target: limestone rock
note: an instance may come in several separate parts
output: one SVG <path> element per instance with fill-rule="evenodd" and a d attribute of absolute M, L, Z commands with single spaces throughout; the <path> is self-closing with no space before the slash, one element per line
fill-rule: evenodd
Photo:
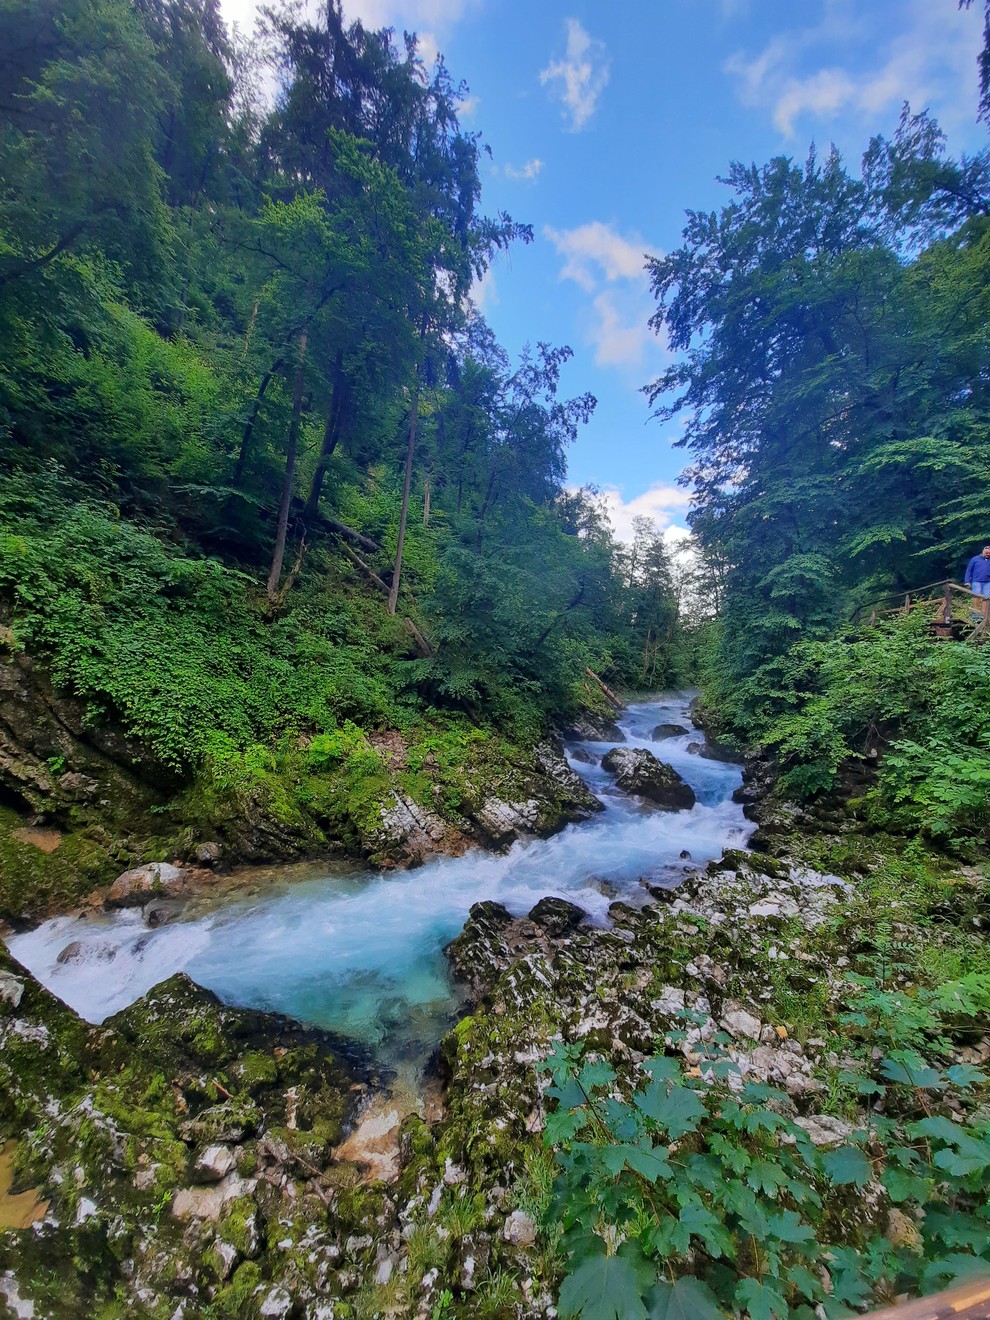
<path fill-rule="evenodd" d="M 105 896 L 105 907 L 118 908 L 133 906 L 142 906 L 152 897 L 176 895 L 184 891 L 190 877 L 187 869 L 163 862 L 147 864 L 124 872 L 110 886 Z"/>
<path fill-rule="evenodd" d="M 0 971 L 0 1012 L 12 1012 L 19 1007 L 25 987 L 24 982 L 8 972 Z"/>
<path fill-rule="evenodd" d="M 198 864 L 207 867 L 215 867 L 222 857 L 222 847 L 220 843 L 213 841 L 208 841 L 200 844 L 196 847 L 194 855 Z"/>
<path fill-rule="evenodd" d="M 198 1180 L 205 1183 L 212 1183 L 219 1182 L 229 1174 L 235 1167 L 235 1160 L 232 1151 L 227 1147 L 219 1144 L 207 1147 L 201 1154 L 195 1163 L 194 1172 Z"/>
<path fill-rule="evenodd" d="M 503 1234 L 506 1241 L 518 1246 L 530 1246 L 535 1243 L 537 1231 L 535 1221 L 523 1211 L 515 1210 L 507 1218 Z"/>
<path fill-rule="evenodd" d="M 818 1147 L 824 1147 L 842 1144 L 847 1141 L 855 1129 L 853 1124 L 829 1115 L 797 1116 L 793 1121 L 805 1130 L 814 1145 Z"/>
<path fill-rule="evenodd" d="M 688 728 L 682 725 L 674 723 L 663 723 L 656 726 L 653 731 L 651 736 L 653 740 L 658 741 L 685 735 L 691 731 Z"/>
<path fill-rule="evenodd" d="M 752 1014 L 743 1009 L 738 1009 L 724 1013 L 721 1019 L 721 1026 L 736 1039 L 743 1038 L 758 1040 L 762 1029 L 762 1022 Z"/>
<path fill-rule="evenodd" d="M 579 906 L 558 897 L 545 897 L 538 902 L 529 913 L 529 920 L 542 927 L 551 938 L 560 938 L 578 926 L 587 914 Z"/>
<path fill-rule="evenodd" d="M 645 798 L 664 810 L 677 811 L 694 807 L 696 800 L 694 791 L 673 768 L 661 762 L 646 749 L 614 747 L 603 758 L 601 766 L 615 776 L 616 784 L 622 791 Z"/>

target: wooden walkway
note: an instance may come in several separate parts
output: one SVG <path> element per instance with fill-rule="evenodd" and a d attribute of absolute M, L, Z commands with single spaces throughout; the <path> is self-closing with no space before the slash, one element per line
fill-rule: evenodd
<path fill-rule="evenodd" d="M 869 1313 L 863 1320 L 990 1320 L 990 1277 L 970 1282 L 931 1296 Z"/>
<path fill-rule="evenodd" d="M 981 644 L 990 640 L 990 597 L 977 596 L 964 586 L 951 580 L 944 580 L 902 593 L 892 593 L 858 612 L 856 621 L 868 621 L 872 627 L 881 621 L 917 611 L 924 612 L 934 640 L 955 640 Z"/>

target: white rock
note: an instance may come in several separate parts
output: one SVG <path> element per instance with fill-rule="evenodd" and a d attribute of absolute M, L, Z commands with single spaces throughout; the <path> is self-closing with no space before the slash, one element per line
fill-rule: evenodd
<path fill-rule="evenodd" d="M 229 1174 L 235 1167 L 235 1159 L 230 1149 L 222 1145 L 211 1145 L 204 1150 L 197 1160 L 195 1166 L 195 1173 L 198 1179 L 204 1182 L 219 1182 Z"/>
<path fill-rule="evenodd" d="M 225 1280 L 230 1276 L 239 1258 L 239 1253 L 235 1247 L 225 1241 L 219 1240 L 215 1243 L 215 1250 L 221 1262 L 221 1277 Z"/>
<path fill-rule="evenodd" d="M 293 1300 L 290 1293 L 284 1287 L 276 1287 L 266 1297 L 259 1308 L 259 1315 L 269 1320 L 284 1320 L 291 1312 L 293 1305 Z"/>
<path fill-rule="evenodd" d="M 0 972 L 0 1011 L 14 1011 L 19 1007 L 24 990 L 24 982 L 7 972 Z"/>
<path fill-rule="evenodd" d="M 515 1210 L 507 1218 L 503 1234 L 506 1241 L 518 1246 L 532 1246 L 536 1239 L 536 1224 L 530 1216 L 523 1211 Z"/>
<path fill-rule="evenodd" d="M 683 1011 L 685 1007 L 685 990 L 664 985 L 657 998 L 651 1001 L 651 1008 L 658 1013 L 673 1016 Z"/>
<path fill-rule="evenodd" d="M 792 1121 L 804 1129 L 815 1146 L 823 1146 L 838 1145 L 847 1140 L 856 1129 L 850 1123 L 830 1115 L 811 1115 L 804 1117 L 798 1116 Z"/>
<path fill-rule="evenodd" d="M 741 1037 L 758 1040 L 762 1027 L 760 1020 L 742 1008 L 727 1013 L 721 1018 L 720 1025 L 736 1039 Z"/>
<path fill-rule="evenodd" d="M 171 1209 L 173 1216 L 179 1220 L 202 1219 L 219 1222 L 225 1204 L 240 1197 L 253 1194 L 257 1184 L 255 1179 L 243 1179 L 232 1173 L 214 1186 L 182 1188 L 173 1197 Z"/>

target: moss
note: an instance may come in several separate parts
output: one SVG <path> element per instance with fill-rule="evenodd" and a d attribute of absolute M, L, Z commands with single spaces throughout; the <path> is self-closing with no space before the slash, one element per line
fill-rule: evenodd
<path fill-rule="evenodd" d="M 25 828 L 25 820 L 9 807 L 0 806 L 0 918 L 20 920 L 39 916 L 50 910 L 68 907 L 78 902 L 95 888 L 112 880 L 121 869 L 106 845 L 96 841 L 82 830 L 64 834 L 57 848 L 47 853 L 34 844 L 13 837 L 13 831 Z"/>
<path fill-rule="evenodd" d="M 248 1320 L 255 1315 L 254 1295 L 262 1282 L 262 1275 L 259 1267 L 254 1261 L 245 1261 L 236 1270 L 229 1285 L 219 1290 L 214 1301 L 214 1309 L 219 1316 L 233 1320 Z"/>
<path fill-rule="evenodd" d="M 259 1086 L 274 1085 L 278 1079 L 278 1067 L 274 1058 L 269 1054 L 258 1051 L 252 1051 L 242 1056 L 230 1069 L 230 1075 L 235 1078 L 238 1084 L 249 1091 L 255 1091 Z"/>
<path fill-rule="evenodd" d="M 234 1247 L 242 1257 L 251 1258 L 258 1254 L 263 1245 L 259 1239 L 256 1208 L 252 1198 L 246 1197 L 234 1202 L 226 1207 L 218 1232 L 220 1239 Z"/>

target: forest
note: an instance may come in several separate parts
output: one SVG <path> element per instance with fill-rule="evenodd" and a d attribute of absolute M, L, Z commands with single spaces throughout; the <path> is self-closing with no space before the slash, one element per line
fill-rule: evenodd
<path fill-rule="evenodd" d="M 641 390 L 651 438 L 676 421 L 692 500 L 690 551 L 676 556 L 651 518 L 620 540 L 600 490 L 568 482 L 568 450 L 596 411 L 570 346 L 540 339 L 511 357 L 471 297 L 496 258 L 536 237 L 527 221 L 483 211 L 484 136 L 458 122 L 467 89 L 411 35 L 349 21 L 341 4 L 267 6 L 251 39 L 225 26 L 217 0 L 0 0 L 0 936 L 0 1108 L 0 1309 L 41 1316 L 327 1317 L 840 1318 L 988 1272 L 988 836 L 990 805 L 990 650 L 975 602 L 958 594 L 956 634 L 935 629 L 930 610 L 877 615 L 878 605 L 961 575 L 990 536 L 990 150 L 958 156 L 929 112 L 911 106 L 852 163 L 833 149 L 726 166 L 724 206 L 687 212 L 679 247 L 643 258 L 668 366 Z M 233 1007 L 180 972 L 92 1027 L 26 975 L 15 942 L 56 926 L 55 976 L 85 960 L 88 930 L 139 922 L 138 957 L 158 926 L 192 930 L 200 909 L 173 907 L 165 873 L 220 887 L 230 866 L 330 858 L 385 873 L 430 862 L 504 866 L 598 811 L 606 821 L 580 909 L 553 890 L 568 855 L 537 852 L 545 897 L 525 917 L 484 892 L 434 952 L 465 985 L 426 1070 L 443 1095 L 439 1119 L 404 1111 L 391 1182 L 340 1174 L 356 1104 L 396 1083 L 374 1052 L 288 1021 L 275 997 Z M 665 747 L 698 777 L 682 838 L 635 804 L 619 824 L 601 777 L 626 738 Z M 990 4 L 973 112 L 990 124 Z M 8 1226 L 7 1200 L 46 1189 L 37 1219 Z M 639 868 L 637 902 L 614 879 L 626 848 Z M 662 692 L 684 694 L 673 724 L 651 716 Z M 124 976 L 121 942 L 94 976 Z M 141 894 L 110 886 L 152 868 Z M 27 1278 L 37 1312 L 15 1309 Z"/>

